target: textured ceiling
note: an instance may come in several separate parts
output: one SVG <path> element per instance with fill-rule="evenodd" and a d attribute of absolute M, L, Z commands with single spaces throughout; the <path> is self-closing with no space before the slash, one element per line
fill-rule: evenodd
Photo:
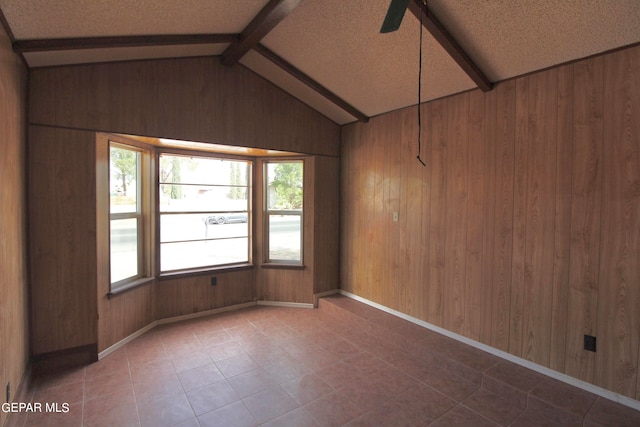
<path fill-rule="evenodd" d="M 366 115 L 371 116 L 415 104 L 417 100 L 419 38 L 420 22 L 408 12 L 399 31 L 387 34 L 378 33 L 390 0 L 303 0 L 297 8 L 261 40 L 263 45 Z M 640 42 L 640 0 L 428 0 L 428 7 L 489 79 L 495 82 L 620 47 Z M 16 40 L 114 36 L 180 34 L 239 34 L 269 1 L 262 0 L 0 0 L 0 7 L 10 30 Z M 37 52 L 24 52 L 25 60 L 33 67 L 94 62 L 222 54 L 227 44 L 204 44 L 187 46 L 160 46 Z M 422 100 L 430 100 L 474 88 L 475 84 L 425 30 L 423 44 L 423 77 Z M 355 121 L 354 117 L 254 51 L 250 51 L 240 62 L 340 124 Z"/>
<path fill-rule="evenodd" d="M 0 0 L 0 6 L 16 39 L 53 38 L 162 34 L 221 33 L 239 33 L 264 6 L 268 0 L 77 0 Z"/>
<path fill-rule="evenodd" d="M 429 1 L 430 6 L 463 48 L 492 81 L 498 81 L 605 51 L 635 43 L 640 41 L 640 0 L 439 0 Z"/>
<path fill-rule="evenodd" d="M 263 39 L 263 44 L 336 93 L 367 115 L 371 116 L 417 103 L 417 83 L 419 67 L 419 53 L 420 23 L 408 11 L 400 29 L 394 33 L 380 34 L 380 27 L 388 6 L 388 1 L 352 0 L 309 0 L 300 6 L 284 21 Z M 433 99 L 475 87 L 473 83 L 431 36 L 425 31 L 423 35 L 423 99 Z"/>

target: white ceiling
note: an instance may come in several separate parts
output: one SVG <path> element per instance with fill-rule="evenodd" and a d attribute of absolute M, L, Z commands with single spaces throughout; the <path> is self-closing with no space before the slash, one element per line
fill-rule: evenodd
<path fill-rule="evenodd" d="M 373 116 L 417 103 L 419 39 L 420 22 L 408 11 L 398 32 L 380 35 L 379 30 L 390 0 L 303 0 L 295 10 L 262 39 L 262 44 L 366 115 Z M 640 0 L 428 0 L 428 7 L 489 79 L 495 82 L 620 47 L 640 42 Z M 114 36 L 180 34 L 239 34 L 269 1 L 262 0 L 0 0 L 0 8 L 15 40 Z M 201 45 L 116 48 L 39 52 L 25 52 L 24 56 L 30 67 L 138 59 L 212 55 L 220 55 L 228 44 Z M 425 29 L 423 37 L 423 75 L 422 100 L 430 100 L 475 88 L 474 83 Z M 250 51 L 240 62 L 340 124 L 352 122 L 355 118 L 254 51 Z"/>

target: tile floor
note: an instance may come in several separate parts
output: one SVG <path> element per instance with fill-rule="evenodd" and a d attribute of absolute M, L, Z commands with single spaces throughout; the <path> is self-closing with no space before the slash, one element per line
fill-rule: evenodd
<path fill-rule="evenodd" d="M 157 327 L 98 362 L 86 367 L 34 379 L 29 395 L 33 402 L 69 403 L 68 413 L 31 413 L 10 419 L 11 426 L 140 426 L 144 427 L 179 426 L 187 427 L 224 426 L 496 426 L 640 426 L 640 412 L 571 387 L 442 336 L 345 297 L 333 296 L 322 300 L 318 310 L 260 306 Z"/>

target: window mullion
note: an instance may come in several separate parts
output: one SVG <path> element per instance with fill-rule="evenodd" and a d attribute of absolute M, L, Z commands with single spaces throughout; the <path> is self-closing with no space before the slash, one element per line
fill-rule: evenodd
<path fill-rule="evenodd" d="M 218 158 L 200 153 L 192 155 L 174 154 L 170 152 L 164 152 L 159 154 L 159 177 L 158 190 L 160 239 L 158 244 L 161 274 L 170 274 L 236 264 L 246 265 L 250 260 L 249 253 L 250 195 L 251 160 Z"/>

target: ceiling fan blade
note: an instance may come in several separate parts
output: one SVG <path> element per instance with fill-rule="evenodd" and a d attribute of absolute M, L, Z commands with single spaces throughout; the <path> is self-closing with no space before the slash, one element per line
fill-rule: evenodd
<path fill-rule="evenodd" d="M 391 2 L 383 23 L 380 32 L 385 33 L 396 31 L 400 26 L 404 15 L 409 4 L 410 0 L 391 0 Z"/>

